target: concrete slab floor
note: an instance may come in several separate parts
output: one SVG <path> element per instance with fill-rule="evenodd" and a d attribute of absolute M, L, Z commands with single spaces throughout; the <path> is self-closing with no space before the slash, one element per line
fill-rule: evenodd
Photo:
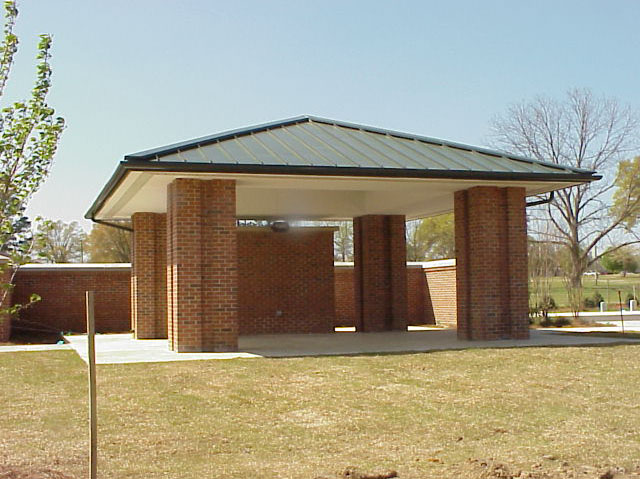
<path fill-rule="evenodd" d="M 531 338 L 527 340 L 469 341 L 457 340 L 456 330 L 424 330 L 375 333 L 356 333 L 342 332 L 330 334 L 293 334 L 240 336 L 238 353 L 176 353 L 168 350 L 167 340 L 134 340 L 132 334 L 109 334 L 96 336 L 96 359 L 98 364 L 107 364 L 153 362 L 270 357 L 274 358 L 285 357 L 424 352 L 442 350 L 457 350 L 475 348 L 496 348 L 550 346 L 577 346 L 617 344 L 621 343 L 640 344 L 640 340 L 597 337 L 583 337 L 550 331 L 531 330 Z M 87 355 L 87 343 L 85 335 L 66 336 L 73 349 L 86 361 Z"/>

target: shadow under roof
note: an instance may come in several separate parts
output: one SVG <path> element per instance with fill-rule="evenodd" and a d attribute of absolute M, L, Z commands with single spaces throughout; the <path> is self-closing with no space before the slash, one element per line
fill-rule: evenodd
<path fill-rule="evenodd" d="M 145 190 L 142 178 L 157 175 L 168 177 L 226 177 L 236 179 L 252 177 L 254 181 L 246 184 L 247 189 L 281 188 L 285 191 L 310 188 L 309 181 L 295 181 L 287 185 L 281 181 L 266 181 L 266 177 L 311 179 L 321 177 L 349 180 L 341 183 L 348 190 L 358 190 L 353 181 L 363 180 L 361 192 L 367 191 L 366 179 L 393 179 L 436 180 L 448 182 L 455 191 L 455 182 L 462 182 L 457 190 L 480 184 L 527 185 L 527 194 L 537 194 L 599 179 L 595 172 L 544 162 L 491 150 L 410 134 L 311 116 L 303 116 L 225 132 L 131 154 L 126 156 L 87 214 L 86 218 L 125 219 L 138 207 L 148 208 L 140 211 L 161 211 L 160 202 L 138 198 Z M 248 210 L 239 212 L 240 217 L 280 217 L 304 212 L 254 210 L 246 205 Z M 138 191 L 132 191 L 114 200 L 128 175 L 136 172 L 143 173 L 129 188 L 138 187 Z M 331 213 L 311 208 L 310 217 L 336 216 L 335 204 Z M 368 215 L 369 207 L 345 210 L 344 218 L 361 211 Z M 242 210 L 242 182 L 238 182 L 239 209 Z M 330 192 L 336 189 L 325 181 L 319 189 Z M 415 216 L 420 208 L 410 208 L 412 212 L 397 213 Z M 158 188 L 147 188 L 146 194 L 158 194 Z M 264 177 L 266 182 L 262 185 L 255 181 L 257 177 Z M 288 201 L 295 201 L 295 195 L 286 195 Z M 273 201 L 271 209 L 283 201 Z M 126 197 L 133 202 L 127 208 Z"/>

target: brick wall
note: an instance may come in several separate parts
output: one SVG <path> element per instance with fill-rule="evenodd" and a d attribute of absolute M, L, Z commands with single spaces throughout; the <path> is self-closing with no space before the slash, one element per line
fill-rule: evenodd
<path fill-rule="evenodd" d="M 352 263 L 351 265 L 339 266 L 335 267 L 334 276 L 335 298 L 335 306 L 336 310 L 335 317 L 335 326 L 347 326 L 352 327 L 356 325 L 356 316 L 354 292 L 354 269 Z"/>
<path fill-rule="evenodd" d="M 456 323 L 456 302 L 455 263 L 453 259 L 444 261 L 428 262 L 410 265 L 407 270 L 408 297 L 407 301 L 408 313 L 408 325 L 436 324 L 455 327 Z M 354 277 L 354 269 L 352 264 L 346 263 L 335 267 L 335 282 L 336 326 L 355 326 L 355 307 L 353 283 Z"/>
<path fill-rule="evenodd" d="M 9 315 L 5 314 L 0 314 L 0 343 L 8 341 L 11 333 L 11 319 Z M 10 279 L 12 274 L 13 269 L 9 265 L 9 260 L 7 257 L 0 255 L 0 282 L 7 284 L 10 283 Z M 0 308 L 7 307 L 12 304 L 12 291 L 8 291 L 0 288 Z"/>
<path fill-rule="evenodd" d="M 240 334 L 313 333 L 325 333 L 333 331 L 335 313 L 334 300 L 333 234 L 334 228 L 310 228 L 292 229 L 285 233 L 276 233 L 267 228 L 243 228 L 238 228 L 238 268 L 239 274 L 238 293 Z"/>
<path fill-rule="evenodd" d="M 13 303 L 22 304 L 27 302 L 32 293 L 38 293 L 43 299 L 32 306 L 20 312 L 20 318 L 33 322 L 45 324 L 61 331 L 86 332 L 85 292 L 89 290 L 95 291 L 95 309 L 96 331 L 104 332 L 128 331 L 130 327 L 130 278 L 131 274 L 129 265 L 46 265 L 26 265 L 20 268 L 16 274 L 13 295 Z"/>
<path fill-rule="evenodd" d="M 290 234 L 242 231 L 238 236 L 238 249 L 244 253 L 239 256 L 240 283 L 238 287 L 240 334 L 275 333 L 289 331 L 302 333 L 331 331 L 333 326 L 355 326 L 355 313 L 353 281 L 354 266 L 333 266 L 331 253 L 318 255 L 322 251 L 331 251 L 331 235 L 318 231 L 293 244 Z M 130 330 L 130 268 L 126 265 L 26 265 L 16 274 L 15 302 L 25 302 L 32 291 L 40 294 L 44 300 L 20 314 L 24 319 L 43 323 L 65 331 L 84 332 L 86 323 L 84 297 L 85 290 L 96 290 L 96 325 L 99 332 L 121 332 Z M 455 265 L 428 267 L 426 262 L 424 269 L 410 266 L 407 270 L 408 298 L 408 321 L 410 325 L 429 324 L 434 323 L 455 326 Z M 335 314 L 331 309 L 331 300 L 335 306 Z M 266 251 L 275 251 L 276 255 L 269 255 Z M 276 311 L 282 311 L 283 315 L 277 316 Z M 301 254 L 292 256 L 294 250 Z M 245 254 L 249 248 L 253 254 Z"/>
<path fill-rule="evenodd" d="M 444 260 L 424 263 L 423 268 L 427 284 L 427 307 L 435 319 L 435 324 L 451 327 L 456 327 L 456 271 L 455 260 Z"/>

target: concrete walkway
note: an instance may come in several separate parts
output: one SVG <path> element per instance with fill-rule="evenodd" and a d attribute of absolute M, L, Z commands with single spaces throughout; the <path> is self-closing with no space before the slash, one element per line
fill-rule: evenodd
<path fill-rule="evenodd" d="M 342 332 L 330 334 L 297 334 L 240 336 L 238 353 L 177 353 L 167 350 L 167 340 L 134 340 L 131 334 L 97 335 L 96 340 L 97 364 L 112 364 L 125 363 L 247 358 L 266 357 L 282 357 L 422 352 L 442 350 L 455 350 L 475 348 L 495 348 L 553 346 L 577 346 L 617 344 L 621 343 L 640 344 L 640 340 L 596 337 L 584 337 L 551 331 L 531 330 L 531 339 L 522 341 L 514 340 L 484 341 L 461 341 L 457 339 L 455 330 L 430 330 L 426 331 L 371 333 L 358 333 Z M 72 348 L 86 361 L 86 335 L 66 336 Z"/>
<path fill-rule="evenodd" d="M 0 346 L 0 353 L 7 352 L 19 352 L 40 351 L 63 350 L 68 350 L 73 348 L 68 344 L 25 344 L 23 345 L 14 345 Z"/>

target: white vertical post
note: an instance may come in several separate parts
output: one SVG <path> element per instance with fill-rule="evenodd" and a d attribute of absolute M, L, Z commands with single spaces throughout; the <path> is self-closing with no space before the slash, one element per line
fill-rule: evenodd
<path fill-rule="evenodd" d="M 86 298 L 87 326 L 88 349 L 89 395 L 90 443 L 90 479 L 97 479 L 97 405 L 96 382 L 95 340 L 94 302 L 94 291 L 86 291 Z"/>

